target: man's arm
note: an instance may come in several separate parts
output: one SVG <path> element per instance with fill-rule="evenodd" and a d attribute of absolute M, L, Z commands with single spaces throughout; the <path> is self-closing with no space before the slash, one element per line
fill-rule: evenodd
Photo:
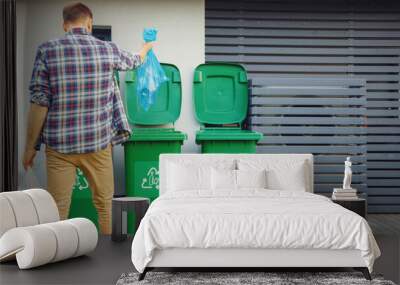
<path fill-rule="evenodd" d="M 138 67 L 142 64 L 146 57 L 148 52 L 152 49 L 153 45 L 152 41 L 147 43 L 144 43 L 142 47 L 138 53 L 137 54 L 133 54 L 129 52 L 120 49 L 114 44 L 113 43 L 115 62 L 114 68 L 121 71 L 133 69 Z"/>
<path fill-rule="evenodd" d="M 23 165 L 26 170 L 33 165 L 33 161 L 35 157 L 38 140 L 47 116 L 48 109 L 50 104 L 50 87 L 48 70 L 47 68 L 45 52 L 39 47 L 36 56 L 30 84 L 29 88 L 30 92 L 30 101 L 31 103 L 28 117 L 27 128 L 27 135 L 24 155 L 23 156 Z"/>
<path fill-rule="evenodd" d="M 24 155 L 23 160 L 23 165 L 25 170 L 26 170 L 33 165 L 33 161 L 36 154 L 36 148 L 39 137 L 47 116 L 48 108 L 31 102 L 28 118 L 28 122 L 26 142 Z"/>

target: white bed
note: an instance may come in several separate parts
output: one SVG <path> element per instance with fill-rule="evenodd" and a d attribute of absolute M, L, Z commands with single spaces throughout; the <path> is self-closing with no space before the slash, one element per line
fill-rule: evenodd
<path fill-rule="evenodd" d="M 166 154 L 160 156 L 160 197 L 153 202 L 141 223 L 132 244 L 132 260 L 135 267 L 142 274 L 140 278 L 150 269 L 156 267 L 341 267 L 352 267 L 361 269 L 368 279 L 375 259 L 380 256 L 380 252 L 367 222 L 360 216 L 332 202 L 326 197 L 313 194 L 313 157 L 309 154 Z M 254 186 L 252 180 L 261 175 L 266 168 L 267 189 L 256 187 L 237 188 L 239 184 Z M 235 189 L 229 188 L 229 177 L 223 173 L 236 173 Z M 210 187 L 207 180 L 218 180 L 221 172 L 220 188 L 215 189 L 215 181 Z M 191 177 L 190 168 L 197 169 L 196 176 Z M 215 169 L 211 176 L 208 171 L 210 165 Z M 241 171 L 242 179 L 233 169 Z M 246 172 L 252 179 L 246 182 Z"/>

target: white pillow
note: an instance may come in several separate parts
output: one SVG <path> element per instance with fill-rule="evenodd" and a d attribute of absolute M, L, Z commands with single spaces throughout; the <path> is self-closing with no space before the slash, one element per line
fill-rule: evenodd
<path fill-rule="evenodd" d="M 211 189 L 211 185 L 210 172 L 211 168 L 204 166 L 197 166 L 193 165 L 189 166 L 181 164 L 169 163 L 168 168 L 167 187 L 168 191 L 181 191 L 197 189 Z"/>
<path fill-rule="evenodd" d="M 240 188 L 267 188 L 267 172 L 264 168 L 263 170 L 236 170 L 236 175 L 237 187 Z"/>
<path fill-rule="evenodd" d="M 240 159 L 238 162 L 238 166 L 239 170 L 256 170 L 267 169 L 267 188 L 275 190 L 300 191 L 305 192 L 309 185 L 307 169 L 307 165 L 305 161 L 301 160 L 282 159 L 274 161 L 252 160 L 244 160 Z"/>
<path fill-rule="evenodd" d="M 236 170 L 228 169 L 220 169 L 212 168 L 211 171 L 211 184 L 213 185 L 210 187 L 214 190 L 222 189 L 227 190 L 236 190 L 237 186 L 236 177 Z"/>

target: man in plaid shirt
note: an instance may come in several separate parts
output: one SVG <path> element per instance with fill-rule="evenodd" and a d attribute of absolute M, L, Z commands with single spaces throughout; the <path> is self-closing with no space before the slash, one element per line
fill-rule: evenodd
<path fill-rule="evenodd" d="M 81 3 L 67 5 L 63 10 L 64 28 L 66 33 L 64 37 L 46 42 L 38 47 L 30 87 L 30 97 L 31 105 L 28 124 L 27 139 L 23 162 L 25 169 L 31 167 L 40 143 L 44 143 L 46 147 L 48 190 L 55 199 L 62 219 L 68 218 L 72 189 L 75 182 L 76 168 L 80 168 L 88 179 L 90 187 L 93 192 L 93 201 L 98 213 L 100 230 L 104 234 L 111 234 L 111 201 L 114 190 L 112 159 L 112 145 L 123 142 L 130 136 L 130 131 L 117 85 L 114 79 L 114 70 L 126 70 L 138 67 L 152 47 L 151 43 L 145 43 L 138 54 L 132 54 L 118 48 L 114 43 L 101 41 L 91 35 L 93 16 L 89 8 Z"/>

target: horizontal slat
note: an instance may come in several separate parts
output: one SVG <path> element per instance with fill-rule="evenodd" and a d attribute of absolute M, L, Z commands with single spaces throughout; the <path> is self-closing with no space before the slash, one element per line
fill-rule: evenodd
<path fill-rule="evenodd" d="M 267 37 L 263 38 L 259 37 L 251 37 L 247 36 L 241 37 L 219 37 L 207 36 L 205 43 L 208 45 L 241 45 L 250 46 L 254 45 L 256 46 L 260 45 L 271 46 L 319 46 L 324 47 L 322 46 L 334 47 L 332 46 L 345 47 L 349 46 L 360 47 L 366 46 L 369 47 L 373 46 L 396 47 L 400 47 L 400 40 L 396 39 L 376 39 L 378 40 L 370 39 L 336 39 L 302 38 L 298 39 L 290 38 L 271 38 Z"/>
<path fill-rule="evenodd" d="M 221 27 L 258 28 L 277 28 L 275 27 L 294 29 L 314 29 L 318 26 L 318 29 L 349 29 L 350 27 L 354 29 L 367 29 L 376 28 L 374 29 L 384 28 L 390 30 L 398 30 L 399 28 L 395 25 L 390 26 L 385 22 L 380 22 L 352 21 L 351 25 L 345 21 L 328 21 L 314 20 L 310 19 L 307 21 L 296 21 L 274 20 L 259 20 L 255 21 L 244 19 L 237 20 L 235 19 L 207 19 L 206 27 Z M 399 24 L 399 21 L 393 23 Z"/>
<path fill-rule="evenodd" d="M 359 86 L 364 86 L 366 83 L 364 79 L 360 78 L 343 78 L 345 77 L 337 78 L 323 78 L 315 77 L 313 78 L 297 77 L 275 78 L 263 77 L 254 77 L 252 81 L 253 86 L 282 86 L 284 87 L 293 86 L 297 88 L 302 86 L 306 86 L 308 87 L 313 86 L 315 87 L 320 86 L 325 87 L 332 86 L 336 88 L 340 87 Z"/>
<path fill-rule="evenodd" d="M 400 161 L 400 153 L 368 153 L 368 160 L 385 161 L 390 161 L 395 160 Z"/>
<path fill-rule="evenodd" d="M 318 144 L 365 144 L 367 139 L 366 136 L 266 136 L 258 143 L 261 144 Z"/>
<path fill-rule="evenodd" d="M 342 187 L 342 183 L 325 183 L 321 184 L 317 183 L 314 186 L 314 192 L 318 193 L 327 193 L 331 194 L 334 188 L 340 188 Z M 358 191 L 362 192 L 366 192 L 367 190 L 367 185 L 364 183 L 353 183 L 352 186 L 353 187 L 357 189 Z M 328 195 L 329 198 L 332 195 Z"/>
<path fill-rule="evenodd" d="M 366 128 L 354 127 L 322 127 L 324 128 L 318 127 L 301 127 L 303 128 L 295 127 L 267 127 L 254 125 L 252 128 L 253 130 L 258 131 L 265 134 L 330 134 L 328 135 L 337 134 L 348 134 L 352 135 L 359 134 L 366 134 Z"/>
<path fill-rule="evenodd" d="M 400 152 L 400 144 L 373 144 L 369 143 L 368 146 L 368 151 L 373 152 L 379 152 L 377 151 L 384 152 Z"/>
<path fill-rule="evenodd" d="M 369 135 L 367 138 L 367 142 L 370 143 L 400 143 L 400 136 L 398 135 L 387 135 L 379 136 Z"/>
<path fill-rule="evenodd" d="M 400 161 L 398 162 L 390 161 L 389 163 L 384 161 L 375 161 L 371 160 L 369 161 L 368 162 L 368 169 L 398 169 L 400 172 Z"/>
<path fill-rule="evenodd" d="M 330 107 L 273 107 L 255 106 L 251 106 L 251 111 L 252 115 L 259 115 L 263 114 L 268 115 L 307 115 L 311 114 L 316 115 L 363 115 L 366 113 L 366 109 L 362 107 L 360 108 L 348 108 L 344 107 L 340 108 Z"/>
<path fill-rule="evenodd" d="M 258 96 L 260 97 L 252 97 L 252 104 L 258 104 L 281 105 L 322 105 L 326 106 L 327 105 L 353 105 L 364 106 L 366 102 L 366 98 L 300 98 L 278 98 L 264 97 Z"/>
<path fill-rule="evenodd" d="M 400 171 L 396 170 L 368 170 L 367 173 L 369 179 L 372 178 L 400 178 Z M 400 189 L 399 190 L 400 192 Z"/>
<path fill-rule="evenodd" d="M 308 117 L 310 118 L 302 117 L 289 117 L 257 116 L 252 118 L 252 123 L 257 124 L 271 125 L 272 124 L 277 125 L 275 124 L 284 125 L 365 125 L 366 121 L 366 118 L 354 117 L 342 118 L 344 117 Z"/>
<path fill-rule="evenodd" d="M 386 65 L 382 66 L 372 65 L 368 66 L 346 65 L 318 65 L 314 64 L 310 65 L 286 64 L 243 64 L 248 71 L 267 72 L 302 72 L 307 73 L 314 72 L 318 72 L 322 73 L 327 72 L 332 73 L 336 72 L 345 73 L 351 72 L 380 73 L 396 73 L 400 72 L 400 68 L 397 66 L 392 66 Z M 371 87 L 370 89 L 385 89 L 383 88 Z"/>
<path fill-rule="evenodd" d="M 368 212 L 371 213 L 400 213 L 400 205 L 373 205 L 369 204 L 368 207 Z"/>
<path fill-rule="evenodd" d="M 387 187 L 383 188 L 372 187 L 368 187 L 368 194 L 371 195 L 378 195 L 382 196 L 389 195 L 399 195 L 399 188 L 397 187 L 391 188 Z"/>
<path fill-rule="evenodd" d="M 254 55 L 250 54 L 246 55 L 215 55 L 211 54 L 207 56 L 207 61 L 220 61 L 242 63 L 258 63 L 262 62 L 273 63 L 280 63 L 297 64 L 301 63 L 306 64 L 351 64 L 381 64 L 379 65 L 398 63 L 400 60 L 397 56 L 391 56 L 383 57 L 375 56 L 377 57 L 369 56 L 360 57 L 350 56 L 315 56 L 311 55 L 307 56 L 292 56 Z"/>
<path fill-rule="evenodd" d="M 258 47 L 254 46 L 250 47 L 223 46 L 213 45 L 207 45 L 205 49 L 206 54 L 212 53 L 213 54 L 237 54 L 238 52 L 242 54 L 269 54 L 288 55 L 292 54 L 301 55 L 352 55 L 356 54 L 361 55 L 369 55 L 373 56 L 382 55 L 395 55 L 399 54 L 400 48 L 355 48 L 351 47 L 335 48 L 325 47 L 327 48 L 313 47 L 304 48 L 302 47 Z"/>
<path fill-rule="evenodd" d="M 314 177 L 314 181 L 316 181 L 316 183 L 340 183 L 343 181 L 343 177 L 339 175 L 333 174 L 315 174 Z M 366 182 L 367 178 L 368 177 L 364 174 L 353 174 L 352 177 L 352 183 L 357 183 Z"/>
<path fill-rule="evenodd" d="M 388 134 L 393 135 L 400 134 L 400 127 L 396 126 L 392 127 L 381 126 L 379 127 L 369 127 L 367 128 L 368 134 L 384 134 L 382 135 Z"/>
<path fill-rule="evenodd" d="M 262 87 L 256 87 L 252 88 L 252 95 L 276 96 L 280 96 L 284 95 L 289 96 L 319 96 L 323 97 L 328 96 L 337 97 L 360 96 L 364 96 L 366 91 L 365 89 L 359 88 L 340 88 L 332 86 L 330 89 L 327 85 L 325 88 L 317 88 L 311 85 L 307 88 L 308 87 L 303 87 L 304 83 L 301 87 L 294 86 L 290 88 L 280 86 L 274 87 L 275 83 L 270 86 Z"/>
<path fill-rule="evenodd" d="M 335 155 L 314 155 L 314 162 L 317 164 L 325 164 L 323 163 L 334 164 L 341 163 L 343 166 L 347 156 L 348 155 L 337 155 L 333 154 Z M 358 163 L 366 163 L 367 159 L 366 155 L 354 155 L 356 156 L 351 156 L 351 160 L 353 164 Z"/>
<path fill-rule="evenodd" d="M 343 20 L 341 21 L 350 20 L 400 20 L 399 14 L 393 13 L 376 14 L 374 13 L 362 13 L 358 14 L 350 13 L 330 13 L 326 11 L 321 11 L 321 13 L 315 13 L 299 12 L 298 10 L 291 12 L 278 11 L 279 13 L 266 10 L 261 12 L 259 11 L 248 11 L 240 16 L 243 19 L 279 19 L 302 20 L 316 19 L 325 20 Z M 206 14 L 207 18 L 237 18 L 237 11 L 231 11 L 221 10 L 217 11 L 209 10 Z"/>
<path fill-rule="evenodd" d="M 384 31 L 386 30 L 368 31 L 364 31 L 360 30 L 356 31 L 328 29 L 287 29 L 265 28 L 244 28 L 206 27 L 205 31 L 206 37 L 218 36 L 257 37 L 286 38 L 320 38 L 324 39 L 339 38 L 343 39 L 348 38 L 360 38 L 358 39 L 367 38 L 400 38 L 400 30 Z"/>
<path fill-rule="evenodd" d="M 368 124 L 369 126 L 378 125 L 392 125 L 392 126 L 396 125 L 400 125 L 400 118 L 368 118 Z"/>
<path fill-rule="evenodd" d="M 289 2 L 284 7 L 280 1 L 246 1 L 245 4 L 241 1 L 230 1 L 228 6 L 226 5 L 226 1 L 207 1 L 206 6 L 207 10 L 210 9 L 235 10 L 241 10 L 245 8 L 246 11 L 269 12 L 304 12 L 311 13 L 309 12 L 320 13 L 348 13 L 356 11 L 358 12 L 379 13 L 377 12 L 392 13 L 399 12 L 399 7 L 393 2 L 386 2 L 386 5 L 377 5 L 381 2 L 374 2 L 356 1 L 352 6 L 348 6 L 349 2 L 337 0 L 339 1 L 302 1 L 299 5 L 299 2 Z"/>
<path fill-rule="evenodd" d="M 400 187 L 400 179 L 388 179 L 390 178 L 383 179 L 379 178 L 381 179 L 369 179 L 367 180 L 367 184 L 371 187 L 380 187 L 384 186 L 395 187 Z"/>
<path fill-rule="evenodd" d="M 258 152 L 263 153 L 342 153 L 351 154 L 366 153 L 366 146 L 281 146 L 283 147 L 277 146 L 272 146 L 258 145 L 257 148 Z"/>
<path fill-rule="evenodd" d="M 400 196 L 393 196 L 391 197 L 368 197 L 368 201 L 370 204 L 379 205 L 377 204 L 393 205 L 400 204 Z"/>
<path fill-rule="evenodd" d="M 336 173 L 343 174 L 344 172 L 344 168 L 343 164 L 339 165 L 329 165 L 319 164 L 315 164 L 314 167 L 314 172 L 317 173 L 329 173 L 331 174 Z M 353 173 L 364 173 L 367 169 L 366 165 L 352 165 L 352 169 Z"/>

